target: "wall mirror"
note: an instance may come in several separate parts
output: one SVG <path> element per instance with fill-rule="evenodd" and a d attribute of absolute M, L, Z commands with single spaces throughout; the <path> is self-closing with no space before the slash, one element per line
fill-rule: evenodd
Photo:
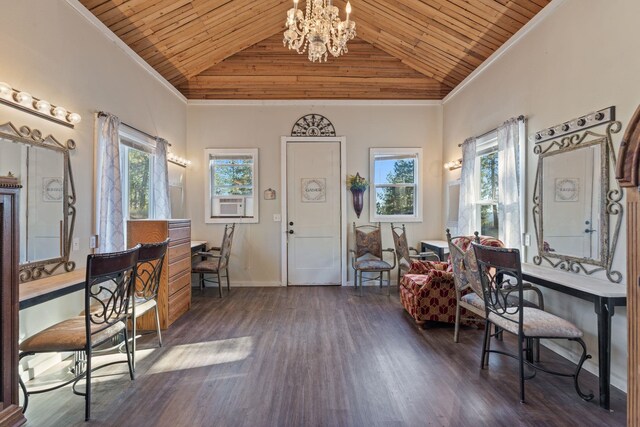
<path fill-rule="evenodd" d="M 621 123 L 613 121 L 607 124 L 603 134 L 590 130 L 565 136 L 560 139 L 536 145 L 533 152 L 539 155 L 534 191 L 533 215 L 538 246 L 538 255 L 534 257 L 534 262 L 539 265 L 544 261 L 557 268 L 576 273 L 592 274 L 603 270 L 609 280 L 618 283 L 623 279 L 621 273 L 611 269 L 622 218 L 621 191 L 616 181 L 610 179 L 610 170 L 615 168 L 616 161 L 612 143 L 612 134 L 620 132 Z"/>
<path fill-rule="evenodd" d="M 6 176 L 10 173 L 16 177 L 22 186 L 20 197 L 20 281 L 24 282 L 52 274 L 61 267 L 67 272 L 75 269 L 75 263 L 69 260 L 73 230 L 75 221 L 75 194 L 69 156 L 69 151 L 76 147 L 72 139 L 63 144 L 50 135 L 44 138 L 40 131 L 25 126 L 18 128 L 9 122 L 0 126 L 0 175 Z"/>

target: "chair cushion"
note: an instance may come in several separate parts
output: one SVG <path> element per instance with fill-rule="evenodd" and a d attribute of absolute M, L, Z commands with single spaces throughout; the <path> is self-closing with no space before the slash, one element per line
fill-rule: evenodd
<path fill-rule="evenodd" d="M 56 352 L 81 350 L 86 347 L 86 329 L 84 316 L 79 316 L 65 320 L 47 328 L 28 338 L 19 345 L 20 351 L 25 352 Z M 104 341 L 124 329 L 126 324 L 122 321 L 119 321 L 111 325 L 99 324 L 91 324 L 92 343 L 99 343 Z"/>
<path fill-rule="evenodd" d="M 374 259 L 366 259 L 355 262 L 355 269 L 357 270 L 378 271 L 391 270 L 392 268 L 390 264 L 385 261 Z"/>
<path fill-rule="evenodd" d="M 582 331 L 570 322 L 555 315 L 536 308 L 523 307 L 523 331 L 525 336 L 530 337 L 580 338 L 583 334 Z M 518 313 L 505 315 L 510 321 L 490 311 L 489 316 L 489 320 L 498 326 L 514 334 L 518 335 Z"/>
<path fill-rule="evenodd" d="M 473 306 L 481 310 L 485 310 L 485 307 L 483 299 L 474 292 L 469 292 L 461 297 L 461 300 L 468 304 Z"/>
<path fill-rule="evenodd" d="M 157 304 L 155 299 L 151 299 L 147 300 L 143 298 L 135 298 L 135 311 L 136 317 L 138 317 L 150 310 L 154 308 Z"/>
<path fill-rule="evenodd" d="M 362 230 L 356 229 L 355 236 L 356 234 L 356 257 L 359 258 L 366 254 L 370 254 L 378 258 L 382 258 L 382 249 L 381 230 L 378 228 L 369 232 Z"/>
<path fill-rule="evenodd" d="M 217 273 L 218 271 L 219 260 L 217 259 L 210 259 L 199 261 L 193 264 L 192 269 L 192 273 Z"/>

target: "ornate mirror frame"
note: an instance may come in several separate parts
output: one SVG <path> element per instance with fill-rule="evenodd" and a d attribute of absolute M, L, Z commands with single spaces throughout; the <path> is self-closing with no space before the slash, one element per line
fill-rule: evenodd
<path fill-rule="evenodd" d="M 69 155 L 70 150 L 74 150 L 76 145 L 74 141 L 70 139 L 63 144 L 51 135 L 45 136 L 38 130 L 23 126 L 18 128 L 10 122 L 0 125 L 0 138 L 6 139 L 31 146 L 41 147 L 62 153 L 64 169 L 63 174 L 63 198 L 66 202 L 63 218 L 63 233 L 61 257 L 59 257 L 21 264 L 19 268 L 20 283 L 41 278 L 44 275 L 51 275 L 62 266 L 67 273 L 75 269 L 75 262 L 69 260 L 76 215 L 75 203 L 76 199 L 75 189 Z"/>
<path fill-rule="evenodd" d="M 533 260 L 535 264 L 540 265 L 543 260 L 549 263 L 552 267 L 575 273 L 583 273 L 589 275 L 599 271 L 604 271 L 608 279 L 612 282 L 619 283 L 622 279 L 622 273 L 612 270 L 612 264 L 621 225 L 623 208 L 620 202 L 623 196 L 621 189 L 615 180 L 610 180 L 610 170 L 616 170 L 616 159 L 612 141 L 612 134 L 618 133 L 621 129 L 621 123 L 617 121 L 610 121 L 606 126 L 604 135 L 590 130 L 566 135 L 558 139 L 540 143 L 534 147 L 534 153 L 539 156 L 534 187 L 533 206 L 533 215 L 535 231 L 538 247 L 538 255 L 534 256 Z M 600 189 L 600 250 L 599 259 L 583 258 L 567 255 L 558 254 L 545 250 L 543 234 L 544 227 L 543 220 L 543 161 L 546 157 L 563 152 L 568 152 L 594 145 L 600 145 L 601 151 L 600 156 L 601 178 L 600 187 L 593 186 Z"/>

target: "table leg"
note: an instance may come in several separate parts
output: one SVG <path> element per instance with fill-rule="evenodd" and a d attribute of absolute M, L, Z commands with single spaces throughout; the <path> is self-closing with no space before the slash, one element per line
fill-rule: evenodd
<path fill-rule="evenodd" d="M 611 357 L 611 319 L 614 314 L 614 307 L 611 301 L 607 298 L 599 297 L 596 301 L 596 309 L 598 325 L 598 344 L 599 366 L 599 401 L 602 408 L 610 410 L 610 379 Z"/>

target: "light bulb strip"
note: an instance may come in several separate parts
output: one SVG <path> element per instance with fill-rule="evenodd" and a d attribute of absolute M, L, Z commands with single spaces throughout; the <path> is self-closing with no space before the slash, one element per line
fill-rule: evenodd
<path fill-rule="evenodd" d="M 77 123 L 81 122 L 81 116 L 77 113 L 71 112 L 63 107 L 52 104 L 42 99 L 33 96 L 26 92 L 15 89 L 6 83 L 0 81 L 0 103 L 62 125 L 73 129 Z"/>
<path fill-rule="evenodd" d="M 614 121 L 615 121 L 615 105 L 607 108 L 599 110 L 542 130 L 537 132 L 530 136 L 530 140 L 537 144 L 553 139 L 558 139 L 569 134 L 580 131 Z"/>
<path fill-rule="evenodd" d="M 170 152 L 167 155 L 167 161 L 182 167 L 186 167 L 191 164 L 191 161 L 176 155 Z"/>
<path fill-rule="evenodd" d="M 458 159 L 446 163 L 444 164 L 444 168 L 450 170 L 450 171 L 461 168 L 462 166 L 462 159 Z"/>

